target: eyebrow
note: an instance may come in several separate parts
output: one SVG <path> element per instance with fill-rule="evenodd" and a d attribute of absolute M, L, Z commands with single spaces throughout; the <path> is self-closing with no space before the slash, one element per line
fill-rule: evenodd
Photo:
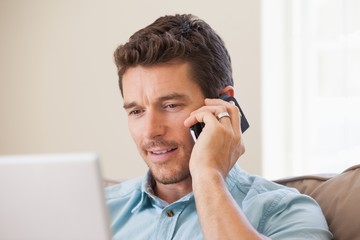
<path fill-rule="evenodd" d="M 189 100 L 189 98 L 188 96 L 184 94 L 174 93 L 170 93 L 170 94 L 163 96 L 159 97 L 157 101 L 160 102 L 164 102 L 164 101 L 177 99 L 178 100 Z M 135 102 L 124 103 L 123 108 L 125 109 L 129 109 L 139 105 L 134 101 Z"/>

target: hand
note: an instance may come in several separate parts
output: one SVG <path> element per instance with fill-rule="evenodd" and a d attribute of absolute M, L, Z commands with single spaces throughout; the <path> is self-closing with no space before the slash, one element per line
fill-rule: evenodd
<path fill-rule="evenodd" d="M 193 148 L 189 165 L 191 174 L 193 178 L 206 174 L 210 171 L 221 174 L 224 179 L 240 156 L 246 151 L 241 137 L 240 122 L 240 116 L 239 109 L 234 104 L 218 99 L 205 99 L 205 105 L 191 113 L 190 117 L 185 120 L 184 124 L 187 128 L 198 122 L 204 122 L 205 126 Z M 224 117 L 218 120 L 216 116 L 222 112 L 228 112 L 231 117 Z"/>
<path fill-rule="evenodd" d="M 190 117 L 184 121 L 185 126 L 189 127 L 198 122 L 204 122 L 205 126 L 197 140 L 192 151 L 189 164 L 192 180 L 192 184 L 198 216 L 205 239 L 234 239 L 241 236 L 245 239 L 268 239 L 256 231 L 231 195 L 227 188 L 225 179 L 228 173 L 245 150 L 241 136 L 240 123 L 240 112 L 235 105 L 219 99 L 205 99 L 205 106 L 202 107 L 191 113 Z M 230 116 L 217 119 L 217 115 L 223 112 L 228 112 Z M 220 207 L 222 211 L 218 211 Z"/>

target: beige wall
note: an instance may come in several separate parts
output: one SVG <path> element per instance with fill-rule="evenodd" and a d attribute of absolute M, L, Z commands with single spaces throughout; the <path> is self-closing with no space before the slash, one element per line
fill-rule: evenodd
<path fill-rule="evenodd" d="M 209 1 L 205 0 L 159 1 L 125 1 L 79 0 L 31 0 L 27 1 L 11 0 L 0 0 L 0 154 L 14 154 L 93 151 L 100 154 L 104 174 L 108 177 L 122 179 L 142 175 L 147 168 L 139 156 L 128 132 L 126 115 L 122 108 L 122 100 L 118 89 L 116 72 L 112 57 L 113 50 L 121 43 L 126 41 L 130 34 L 164 14 L 183 13 L 192 13 L 202 18 L 212 25 L 224 39 L 232 57 L 236 87 L 236 95 L 251 125 L 244 137 L 247 148 L 246 154 L 240 159 L 239 164 L 249 172 L 261 174 L 260 83 L 260 0 Z"/>

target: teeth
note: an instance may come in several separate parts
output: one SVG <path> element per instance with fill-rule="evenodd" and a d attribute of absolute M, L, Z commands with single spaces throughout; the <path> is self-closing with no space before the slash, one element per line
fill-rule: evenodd
<path fill-rule="evenodd" d="M 172 150 L 173 149 L 167 149 L 169 150 L 157 151 L 152 151 L 153 154 L 163 154 L 168 152 Z"/>
<path fill-rule="evenodd" d="M 162 151 L 152 152 L 155 154 L 163 154 L 169 151 L 167 150 Z"/>

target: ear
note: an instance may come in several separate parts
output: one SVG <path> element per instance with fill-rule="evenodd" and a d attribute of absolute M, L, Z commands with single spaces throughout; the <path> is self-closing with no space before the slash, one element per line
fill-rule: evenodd
<path fill-rule="evenodd" d="M 223 94 L 227 94 L 226 95 L 234 97 L 234 87 L 232 86 L 227 86 L 225 87 L 219 91 L 220 94 L 219 95 Z"/>

